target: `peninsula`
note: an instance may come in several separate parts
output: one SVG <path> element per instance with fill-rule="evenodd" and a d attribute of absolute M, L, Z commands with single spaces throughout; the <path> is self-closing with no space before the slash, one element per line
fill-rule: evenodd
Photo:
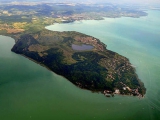
<path fill-rule="evenodd" d="M 102 92 L 107 95 L 115 93 L 128 95 L 143 96 L 145 93 L 145 89 L 143 83 L 139 80 L 134 68 L 132 66 L 128 59 L 116 53 L 106 49 L 106 45 L 101 42 L 97 39 L 91 36 L 76 32 L 55 32 L 43 29 L 42 31 L 32 34 L 26 34 L 16 37 L 16 43 L 12 49 L 13 52 L 23 55 L 45 66 L 54 72 L 58 74 L 63 76 L 73 83 L 81 88 L 88 89 L 94 91 L 98 91 Z"/>

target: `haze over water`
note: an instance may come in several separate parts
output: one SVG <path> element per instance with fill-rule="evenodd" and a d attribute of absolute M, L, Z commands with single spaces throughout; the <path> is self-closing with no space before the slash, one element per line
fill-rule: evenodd
<path fill-rule="evenodd" d="M 147 90 L 147 92 L 144 99 L 138 99 L 138 97 L 116 95 L 114 98 L 107 98 L 103 95 L 99 93 L 93 93 L 87 90 L 83 90 L 77 87 L 62 77 L 57 75 L 43 67 L 21 56 L 11 52 L 10 50 L 14 44 L 14 40 L 8 37 L 0 36 L 0 86 L 0 120 L 52 120 L 93 120 L 91 119 L 100 120 L 123 120 L 156 120 L 160 119 L 160 87 L 159 89 L 160 79 L 159 75 L 160 71 L 160 24 L 159 20 L 160 16 L 160 11 L 148 11 L 149 16 L 138 18 L 128 18 L 124 17 L 120 18 L 105 18 L 105 20 L 99 21 L 92 20 L 86 21 L 77 21 L 73 23 L 63 24 L 56 24 L 45 28 L 55 31 L 78 31 L 95 37 L 99 39 L 107 45 L 107 48 L 127 57 L 134 66 L 136 66 L 136 70 L 139 77 L 144 83 Z"/>

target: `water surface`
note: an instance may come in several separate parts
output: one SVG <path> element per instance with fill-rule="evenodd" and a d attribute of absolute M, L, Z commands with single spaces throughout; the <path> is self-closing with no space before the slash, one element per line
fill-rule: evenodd
<path fill-rule="evenodd" d="M 160 32 L 160 24 L 159 20 L 160 16 L 160 11 L 149 11 L 149 16 L 140 18 L 129 18 L 123 17 L 114 19 L 110 18 L 100 21 L 93 20 L 77 22 L 66 24 L 57 24 L 53 26 L 48 26 L 47 29 L 59 31 L 73 31 L 73 30 L 93 36 L 99 39 L 107 45 L 107 48 L 127 57 L 136 68 L 136 71 L 139 77 L 144 83 L 147 89 L 147 92 L 144 99 L 138 99 L 137 97 L 125 96 L 116 96 L 113 98 L 107 98 L 103 95 L 99 93 L 93 93 L 87 90 L 83 90 L 77 87 L 62 77 L 57 75 L 43 67 L 21 56 L 11 52 L 10 50 L 14 44 L 14 40 L 8 37 L 0 36 L 0 108 L 0 119 L 3 120 L 77 120 L 117 120 L 156 120 L 160 119 L 160 87 L 159 89 L 160 79 L 159 75 L 160 71 Z"/>

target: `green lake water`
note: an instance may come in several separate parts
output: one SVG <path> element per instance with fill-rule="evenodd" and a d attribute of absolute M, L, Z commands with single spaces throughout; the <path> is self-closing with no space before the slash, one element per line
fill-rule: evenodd
<path fill-rule="evenodd" d="M 160 118 L 160 42 L 160 11 L 148 11 L 149 16 L 138 18 L 129 18 L 125 17 L 113 19 L 114 18 L 105 18 L 105 20 L 98 21 L 94 20 L 84 21 L 77 21 L 73 23 L 63 24 L 57 24 L 46 27 L 48 29 L 55 31 L 78 31 L 98 38 L 107 45 L 107 48 L 127 57 L 134 66 L 136 66 L 136 71 L 140 79 L 144 82 L 147 92 L 144 99 L 140 99 L 136 97 L 116 95 L 114 98 L 106 98 L 103 94 L 97 93 L 93 93 L 87 90 L 83 90 L 77 87 L 64 78 L 55 74 L 54 73 L 39 65 L 20 55 L 18 55 L 10 51 L 10 50 L 14 44 L 14 39 L 0 35 L 0 120 L 159 120 Z"/>

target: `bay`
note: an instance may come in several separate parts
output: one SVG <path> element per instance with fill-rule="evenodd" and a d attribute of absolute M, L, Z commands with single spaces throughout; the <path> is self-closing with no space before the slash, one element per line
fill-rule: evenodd
<path fill-rule="evenodd" d="M 160 11 L 148 11 L 149 16 L 138 18 L 129 18 L 125 17 L 119 18 L 105 18 L 105 20 L 98 21 L 94 20 L 82 21 L 77 21 L 73 23 L 63 24 L 57 24 L 45 27 L 48 29 L 55 31 L 78 31 L 95 37 L 99 39 L 107 45 L 107 48 L 127 57 L 134 66 L 136 66 L 136 71 L 139 77 L 144 83 L 147 89 L 147 92 L 144 99 L 138 99 L 137 97 L 116 95 L 114 98 L 107 98 L 103 95 L 99 93 L 93 93 L 87 90 L 83 90 L 75 86 L 63 77 L 57 75 L 43 67 L 29 60 L 24 57 L 11 52 L 10 50 L 14 44 L 14 39 L 0 35 L 0 108 L 0 119 L 3 120 L 51 120 L 55 119 L 60 120 L 89 120 L 93 119 L 98 120 L 123 120 L 121 119 L 132 120 L 138 119 L 145 120 L 156 120 L 160 119 L 159 111 L 160 113 L 160 91 L 159 87 L 160 83 L 159 77 L 160 69 L 160 46 L 160 24 L 159 20 L 160 16 Z"/>

